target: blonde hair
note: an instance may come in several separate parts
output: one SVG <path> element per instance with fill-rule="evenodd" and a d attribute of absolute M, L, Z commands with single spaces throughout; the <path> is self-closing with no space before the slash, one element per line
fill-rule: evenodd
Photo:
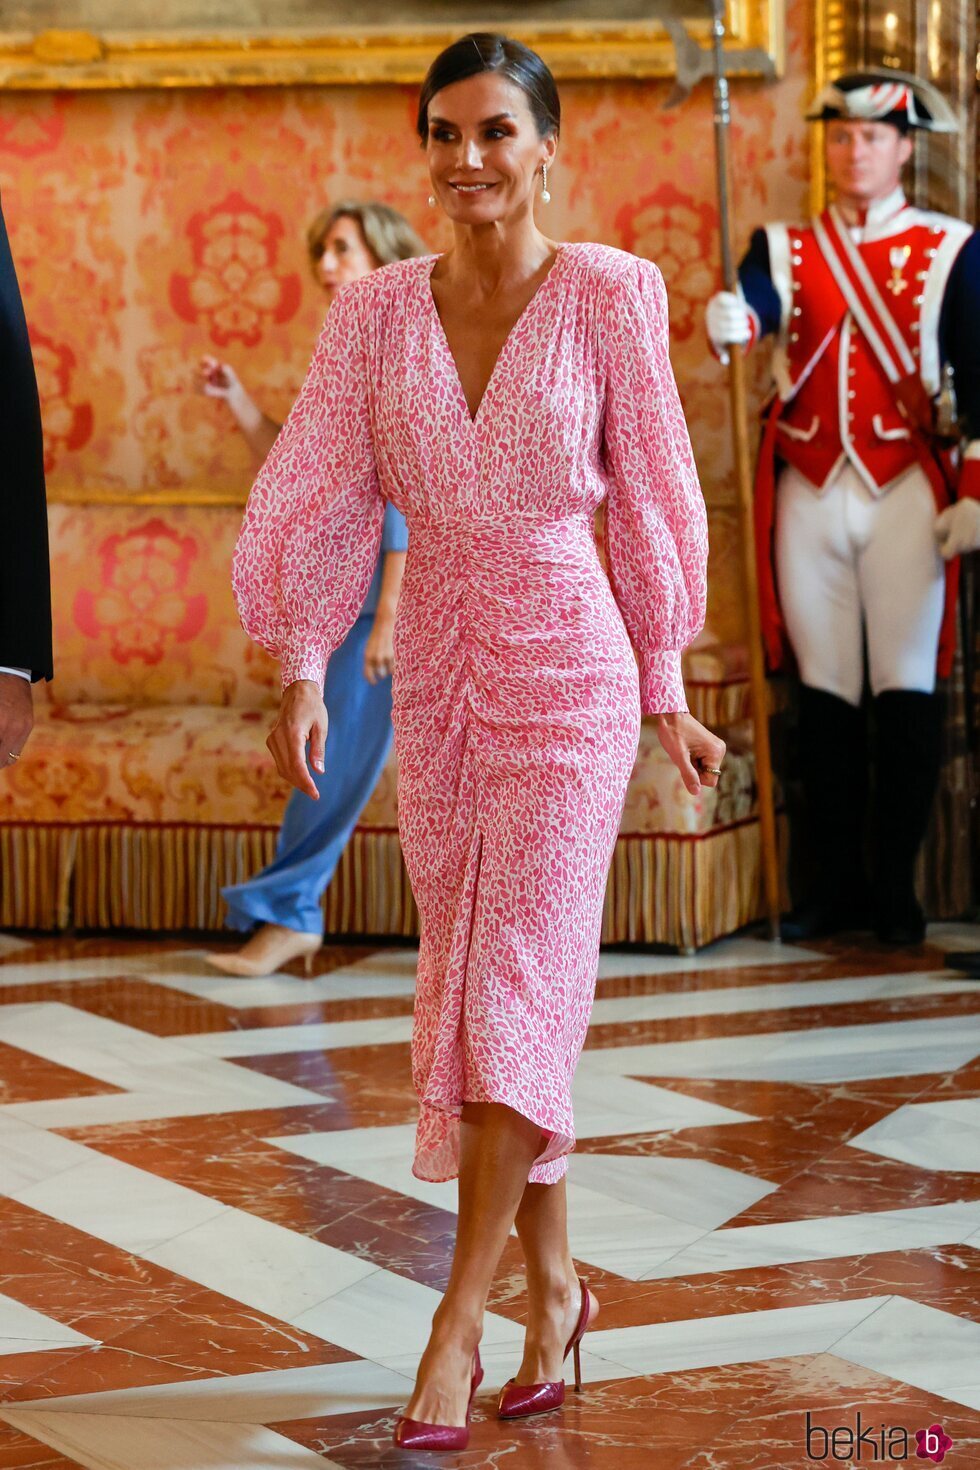
<path fill-rule="evenodd" d="M 350 218 L 357 223 L 367 247 L 380 265 L 427 254 L 428 248 L 404 216 L 394 208 L 382 202 L 347 199 L 320 210 L 307 229 L 307 247 L 314 271 L 322 255 L 325 239 L 334 223 L 340 218 Z"/>

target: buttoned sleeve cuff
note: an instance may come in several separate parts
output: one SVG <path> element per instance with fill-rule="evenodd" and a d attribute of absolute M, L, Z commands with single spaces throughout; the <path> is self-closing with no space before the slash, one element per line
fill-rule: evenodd
<path fill-rule="evenodd" d="M 682 671 L 682 652 L 675 650 L 658 650 L 642 657 L 640 661 L 640 690 L 641 710 L 644 715 L 656 715 L 665 713 L 684 712 L 688 711 Z"/>
<path fill-rule="evenodd" d="M 280 659 L 282 688 L 284 689 L 294 682 L 301 680 L 309 680 L 322 688 L 324 682 L 329 655 L 328 651 L 320 644 L 298 643 L 283 650 Z"/>

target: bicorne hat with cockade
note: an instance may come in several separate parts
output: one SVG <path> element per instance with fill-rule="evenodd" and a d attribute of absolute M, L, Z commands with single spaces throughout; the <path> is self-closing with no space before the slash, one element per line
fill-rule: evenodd
<path fill-rule="evenodd" d="M 893 125 L 904 133 L 914 130 L 942 133 L 958 132 L 960 125 L 954 110 L 933 85 L 911 74 L 888 68 L 845 73 L 825 85 L 816 96 L 806 114 L 808 120 L 880 121 Z"/>

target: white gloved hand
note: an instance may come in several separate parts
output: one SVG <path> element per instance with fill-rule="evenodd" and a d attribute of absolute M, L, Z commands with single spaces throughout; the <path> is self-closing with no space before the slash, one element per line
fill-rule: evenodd
<path fill-rule="evenodd" d="M 938 514 L 934 526 L 939 553 L 947 561 L 962 554 L 980 550 L 980 501 L 965 496 Z"/>
<path fill-rule="evenodd" d="M 722 363 L 726 365 L 729 359 L 726 347 L 731 344 L 744 344 L 750 340 L 752 332 L 751 320 L 744 298 L 740 293 L 721 291 L 712 296 L 706 310 L 706 327 L 709 338 Z"/>

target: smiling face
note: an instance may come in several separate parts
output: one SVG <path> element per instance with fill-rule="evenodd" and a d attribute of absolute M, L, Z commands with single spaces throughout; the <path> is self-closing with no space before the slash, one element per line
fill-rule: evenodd
<path fill-rule="evenodd" d="M 445 87 L 432 97 L 428 110 L 427 158 L 434 195 L 454 223 L 477 226 L 509 220 L 532 210 L 542 166 L 553 161 L 557 145 L 555 136 L 541 137 L 525 93 L 518 86 L 497 73 L 485 72 Z"/>
<path fill-rule="evenodd" d="M 826 124 L 825 149 L 828 174 L 838 196 L 847 198 L 857 204 L 868 204 L 891 193 L 899 186 L 902 167 L 912 153 L 912 141 L 891 124 L 880 122 L 834 120 Z"/>
<path fill-rule="evenodd" d="M 357 220 L 343 214 L 333 221 L 322 242 L 322 250 L 316 265 L 317 276 L 330 299 L 340 287 L 369 273 L 380 264 L 367 245 Z"/>

